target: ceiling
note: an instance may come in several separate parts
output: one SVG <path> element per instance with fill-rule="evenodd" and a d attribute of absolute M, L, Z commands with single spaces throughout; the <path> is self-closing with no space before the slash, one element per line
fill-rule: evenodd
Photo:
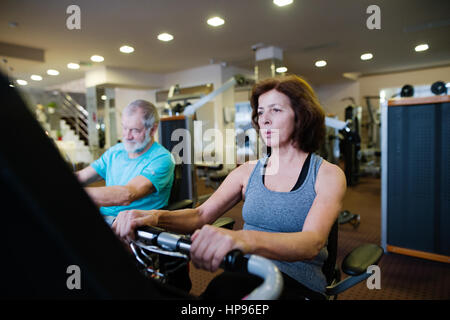
<path fill-rule="evenodd" d="M 271 0 L 71 0 L 37 1 L 33 0 L 2 0 L 2 9 L 0 13 L 0 43 L 14 44 L 44 50 L 44 63 L 6 55 L 0 51 L 0 57 L 8 60 L 1 63 L 3 70 L 8 70 L 11 77 L 26 79 L 30 85 L 47 86 L 82 78 L 85 71 L 96 66 L 83 66 L 77 71 L 66 68 L 68 62 L 87 62 L 94 53 L 106 57 L 102 65 L 141 70 L 156 73 L 167 73 L 209 64 L 214 61 L 252 70 L 255 64 L 255 54 L 251 47 L 259 43 L 281 47 L 284 53 L 283 61 L 289 72 L 304 76 L 314 85 L 319 85 L 347 81 L 342 75 L 346 73 L 365 75 L 423 68 L 450 64 L 450 0 L 294 0 L 293 4 L 282 8 L 275 6 Z M 66 28 L 67 6 L 77 4 L 81 10 L 81 30 L 70 30 Z M 381 10 L 381 30 L 370 30 L 365 26 L 370 14 L 366 13 L 367 6 L 377 4 Z M 206 24 L 206 19 L 217 14 L 227 22 L 217 29 Z M 157 34 L 167 32 L 174 36 L 174 40 L 168 43 L 157 40 Z M 121 53 L 118 49 L 123 43 L 135 47 L 135 52 L 129 55 Z M 414 46 L 425 42 L 429 44 L 430 50 L 420 53 L 414 52 Z M 375 56 L 371 61 L 361 61 L 360 54 L 370 52 Z M 325 59 L 329 65 L 323 68 L 314 67 L 314 61 Z M 54 77 L 48 76 L 45 71 L 50 68 L 59 70 L 61 75 Z M 30 74 L 38 74 L 44 76 L 44 81 L 36 82 L 30 80 Z"/>

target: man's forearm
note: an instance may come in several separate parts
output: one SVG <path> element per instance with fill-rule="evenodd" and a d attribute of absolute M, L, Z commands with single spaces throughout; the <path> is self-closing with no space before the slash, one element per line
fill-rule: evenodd
<path fill-rule="evenodd" d="M 107 187 L 89 187 L 85 188 L 86 191 L 97 206 L 101 207 L 102 206 L 106 207 L 113 206 L 126 206 L 130 204 L 133 200 L 133 196 L 129 189 L 125 186 L 109 186 Z"/>
<path fill-rule="evenodd" d="M 103 178 L 90 166 L 89 166 L 84 169 L 76 172 L 75 171 L 75 175 L 79 181 L 83 186 L 86 186 L 94 182 L 99 181 Z"/>

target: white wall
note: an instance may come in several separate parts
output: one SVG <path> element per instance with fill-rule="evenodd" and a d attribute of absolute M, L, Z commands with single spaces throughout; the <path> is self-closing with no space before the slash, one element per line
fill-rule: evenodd
<path fill-rule="evenodd" d="M 218 88 L 222 84 L 221 75 L 221 66 L 218 64 L 213 64 L 194 68 L 176 72 L 165 74 L 163 78 L 163 84 L 162 89 L 169 89 L 172 85 L 179 84 L 180 87 L 188 87 L 202 85 L 210 83 L 214 84 L 214 88 Z"/>
<path fill-rule="evenodd" d="M 113 87 L 123 87 L 145 89 L 155 89 L 161 87 L 163 84 L 164 76 L 160 74 L 151 73 L 138 70 L 126 69 L 122 68 L 101 66 L 93 69 L 86 72 L 85 79 L 86 83 L 86 87 L 92 87 L 102 85 L 107 85 Z"/>
<path fill-rule="evenodd" d="M 85 77 L 81 79 L 75 80 L 65 83 L 52 86 L 46 88 L 46 90 L 60 90 L 64 92 L 82 93 L 85 94 L 86 92 Z"/>

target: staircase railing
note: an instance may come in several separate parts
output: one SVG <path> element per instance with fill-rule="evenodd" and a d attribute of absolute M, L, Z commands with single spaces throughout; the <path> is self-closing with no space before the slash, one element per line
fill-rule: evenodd
<path fill-rule="evenodd" d="M 83 141 L 88 145 L 89 145 L 88 115 L 87 110 L 71 96 L 64 92 L 56 90 L 57 91 L 53 91 L 53 95 L 57 95 L 60 100 L 59 106 L 56 110 L 60 118 L 66 121 L 79 137 Z"/>

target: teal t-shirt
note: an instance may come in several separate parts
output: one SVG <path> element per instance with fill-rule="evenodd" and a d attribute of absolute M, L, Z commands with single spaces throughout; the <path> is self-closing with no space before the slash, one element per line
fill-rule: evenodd
<path fill-rule="evenodd" d="M 143 176 L 151 181 L 156 191 L 143 198 L 137 200 L 126 206 L 101 207 L 100 211 L 103 215 L 116 216 L 122 211 L 134 209 L 145 210 L 158 209 L 168 205 L 170 195 L 174 177 L 173 175 L 175 163 L 173 157 L 169 151 L 155 141 L 147 152 L 134 159 L 130 159 L 122 143 L 117 144 L 106 151 L 98 160 L 94 161 L 91 165 L 96 171 L 106 182 L 106 186 L 125 185 L 131 180 L 138 176 Z"/>

